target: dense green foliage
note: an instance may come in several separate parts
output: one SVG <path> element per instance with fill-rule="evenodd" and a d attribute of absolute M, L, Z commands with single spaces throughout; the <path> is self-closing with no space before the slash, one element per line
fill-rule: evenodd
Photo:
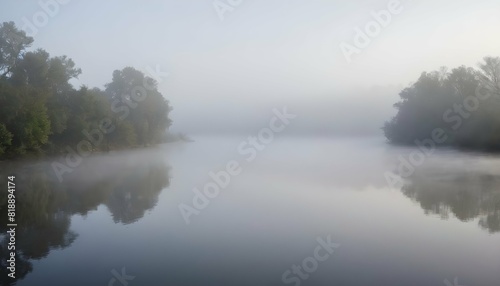
<path fill-rule="evenodd" d="M 171 122 L 168 115 L 171 108 L 157 88 L 157 82 L 131 67 L 113 73 L 112 80 L 103 91 L 97 88 L 90 89 L 84 86 L 76 90 L 70 83 L 71 79 L 78 77 L 81 73 L 73 61 L 65 56 L 52 57 L 42 49 L 27 51 L 34 40 L 16 27 L 13 22 L 0 23 L 0 159 L 29 154 L 62 153 L 68 148 L 77 149 L 78 144 L 84 140 L 92 141 L 91 151 L 151 145 L 162 141 Z"/>
<path fill-rule="evenodd" d="M 388 140 L 393 143 L 400 144 L 414 144 L 419 141 L 433 140 L 436 145 L 440 144 L 466 148 L 488 150 L 500 150 L 500 58 L 486 57 L 479 65 L 478 69 L 462 66 L 449 71 L 445 68 L 430 73 L 424 72 L 417 81 L 400 93 L 401 101 L 394 105 L 398 110 L 397 115 L 390 121 L 386 123 L 383 129 Z"/>

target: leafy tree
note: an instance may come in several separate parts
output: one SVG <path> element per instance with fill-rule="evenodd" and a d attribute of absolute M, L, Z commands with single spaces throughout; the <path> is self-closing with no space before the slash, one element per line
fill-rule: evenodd
<path fill-rule="evenodd" d="M 22 88 L 20 94 L 22 101 L 20 109 L 16 112 L 16 116 L 9 124 L 9 130 L 11 130 L 13 134 L 13 146 L 15 146 L 17 152 L 23 154 L 30 151 L 40 152 L 43 145 L 47 143 L 50 132 L 50 124 L 43 96 L 39 91 L 29 88 Z"/>
<path fill-rule="evenodd" d="M 106 150 L 149 145 L 158 143 L 164 140 L 166 131 L 171 122 L 168 116 L 170 109 L 168 102 L 157 89 L 157 83 L 136 69 L 129 67 L 114 72 L 112 80 L 106 87 L 104 91 L 97 88 L 91 89 L 85 86 L 75 89 L 69 81 L 81 75 L 81 71 L 70 58 L 65 56 L 51 57 L 49 53 L 42 49 L 27 51 L 33 40 L 22 31 L 18 30 L 12 22 L 6 22 L 0 25 L 0 159 L 13 157 L 26 154 L 57 153 L 66 152 L 68 146 L 74 148 L 83 140 L 89 140 L 88 136 L 89 132 L 101 132 L 99 141 L 93 143 L 92 150 Z M 111 123 L 111 132 L 102 132 L 101 127 L 102 121 Z"/>
<path fill-rule="evenodd" d="M 477 70 L 473 68 L 462 66 L 449 71 L 443 67 L 439 72 L 423 73 L 416 83 L 405 89 L 400 94 L 401 100 L 394 105 L 399 111 L 393 119 L 386 123 L 383 129 L 388 140 L 393 143 L 400 144 L 414 144 L 419 140 L 431 139 L 433 130 L 440 128 L 445 131 L 448 139 L 444 144 L 465 148 L 495 150 L 500 150 L 500 116 L 498 112 L 500 108 L 500 58 L 486 57 Z M 485 88 L 490 97 L 482 97 L 477 93 Z M 475 105 L 464 112 L 465 106 L 470 106 Z"/>
<path fill-rule="evenodd" d="M 11 145 L 12 138 L 12 134 L 7 130 L 6 126 L 2 123 L 0 123 L 0 156 L 3 155 L 7 147 Z"/>
<path fill-rule="evenodd" d="M 2 123 L 12 136 L 12 140 L 10 145 L 7 149 L 8 153 L 17 154 L 15 153 L 24 154 L 29 151 L 33 151 L 40 152 L 43 145 L 48 142 L 48 136 L 50 132 L 50 122 L 47 115 L 47 109 L 45 105 L 44 96 L 40 91 L 29 87 L 21 88 L 17 89 L 7 84 L 0 84 L 0 123 Z"/>
<path fill-rule="evenodd" d="M 487 86 L 490 90 L 496 97 L 500 97 L 500 57 L 485 57 L 479 65 L 480 69 L 480 79 L 483 85 Z"/>
<path fill-rule="evenodd" d="M 25 50 L 27 48 L 32 44 L 33 38 L 27 36 L 25 32 L 16 28 L 14 22 L 5 22 L 0 25 L 0 78 L 5 78 L 11 71 L 15 67 L 17 63 L 22 57 Z"/>
<path fill-rule="evenodd" d="M 112 82 L 106 85 L 106 94 L 112 105 L 119 103 L 128 110 L 123 119 L 129 122 L 133 128 L 136 135 L 137 144 L 144 145 L 148 145 L 158 143 L 165 133 L 171 122 L 168 116 L 171 109 L 168 102 L 157 89 L 157 83 L 151 78 L 146 76 L 141 72 L 131 67 L 127 67 L 120 71 L 118 70 L 114 72 Z"/>

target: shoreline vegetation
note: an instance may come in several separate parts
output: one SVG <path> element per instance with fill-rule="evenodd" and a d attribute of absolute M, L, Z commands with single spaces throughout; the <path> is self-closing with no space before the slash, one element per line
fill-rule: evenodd
<path fill-rule="evenodd" d="M 398 110 L 396 116 L 386 123 L 382 129 L 389 143 L 402 146 L 417 146 L 421 148 L 431 149 L 439 147 L 450 147 L 461 150 L 487 152 L 500 152 L 500 57 L 486 57 L 478 65 L 477 69 L 470 67 L 462 66 L 449 70 L 443 66 L 439 71 L 423 72 L 418 80 L 400 92 L 400 101 L 393 105 Z"/>
<path fill-rule="evenodd" d="M 172 109 L 168 102 L 158 90 L 158 81 L 131 67 L 126 67 L 121 70 L 115 70 L 112 75 L 112 81 L 106 85 L 104 90 L 83 86 L 76 88 L 71 85 L 70 81 L 78 77 L 82 72 L 71 59 L 65 56 L 51 57 L 44 49 L 28 50 L 34 39 L 27 36 L 25 32 L 17 28 L 13 22 L 5 22 L 0 25 L 0 160 L 7 160 L 30 157 L 34 158 L 46 156 L 62 155 L 75 150 L 87 152 L 102 152 L 148 146 L 188 137 L 166 133 L 171 124 L 169 113 Z"/>
<path fill-rule="evenodd" d="M 168 115 L 172 109 L 168 101 L 158 90 L 158 82 L 130 66 L 113 72 L 111 81 L 102 89 L 83 86 L 76 88 L 69 82 L 83 73 L 68 56 L 51 57 L 44 49 L 28 50 L 34 40 L 12 22 L 5 22 L 0 25 L 0 161 L 22 158 L 36 158 L 61 155 L 77 151 L 92 152 L 103 152 L 151 146 L 161 143 L 177 141 L 193 142 L 190 138 L 182 133 L 174 134 L 167 132 L 172 122 Z M 462 66 L 450 70 L 444 67 L 437 71 L 422 73 L 417 81 L 400 92 L 400 101 L 394 104 L 397 114 L 383 126 L 383 132 L 389 143 L 404 146 L 452 147 L 462 150 L 490 152 L 500 152 L 500 57 L 485 57 L 477 68 Z"/>

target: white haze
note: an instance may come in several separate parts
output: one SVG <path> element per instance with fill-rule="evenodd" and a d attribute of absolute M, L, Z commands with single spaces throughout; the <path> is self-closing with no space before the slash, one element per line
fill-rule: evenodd
<path fill-rule="evenodd" d="M 144 71 L 147 66 L 158 67 L 170 75 L 160 86 L 160 90 L 172 104 L 173 130 L 189 134 L 202 133 L 249 133 L 261 127 L 271 115 L 271 109 L 286 106 L 300 117 L 288 131 L 300 134 L 345 135 L 377 134 L 384 121 L 394 114 L 393 104 L 399 91 L 417 78 L 422 71 L 435 70 L 442 66 L 455 67 L 461 65 L 473 66 L 485 56 L 500 56 L 500 39 L 497 35 L 500 24 L 500 6 L 496 0 L 462 1 L 445 0 L 401 1 L 403 8 L 360 55 L 355 55 L 351 63 L 347 62 L 338 46 L 342 41 L 352 45 L 355 27 L 364 27 L 372 18 L 370 12 L 385 9 L 390 1 L 276 0 L 245 0 L 221 21 L 214 10 L 213 1 L 186 0 L 180 1 L 96 1 L 71 0 L 36 34 L 34 48 L 44 48 L 53 55 L 69 55 L 84 72 L 75 84 L 101 87 L 111 80 L 112 71 L 129 65 Z M 1 0 L 0 21 L 14 21 L 23 28 L 23 17 L 30 18 L 41 9 L 37 1 L 24 2 Z"/>

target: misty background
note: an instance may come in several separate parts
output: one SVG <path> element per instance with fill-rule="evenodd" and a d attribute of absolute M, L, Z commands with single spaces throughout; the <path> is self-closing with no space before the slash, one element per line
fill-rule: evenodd
<path fill-rule="evenodd" d="M 53 56 L 68 55 L 83 72 L 73 84 L 77 86 L 101 87 L 110 80 L 112 71 L 128 66 L 147 72 L 148 67 L 170 74 L 158 87 L 174 108 L 170 116 L 173 120 L 172 131 L 193 134 L 249 133 L 266 125 L 271 115 L 271 109 L 285 106 L 299 117 L 286 133 L 326 135 L 368 135 L 381 134 L 382 124 L 397 112 L 392 106 L 397 101 L 399 91 L 418 78 L 421 72 L 435 70 L 442 66 L 455 67 L 461 65 L 474 66 L 486 55 L 496 56 L 500 50 L 500 40 L 497 36 L 500 22 L 500 9 L 495 0 L 467 1 L 401 1 L 402 12 L 392 17 L 391 23 L 348 63 L 339 47 L 342 41 L 352 45 L 356 27 L 363 29 L 368 22 L 373 20 L 371 12 L 386 9 L 389 1 L 361 1 L 351 2 L 326 0 L 244 1 L 220 19 L 214 7 L 214 1 L 148 1 L 147 5 L 138 1 L 80 1 L 74 0 L 59 6 L 59 10 L 44 27 L 39 27 L 31 50 L 42 47 Z M 33 15 L 43 8 L 35 1 L 25 2 L 1 1 L 0 21 L 14 21 L 19 28 L 27 30 L 25 18 L 33 23 Z"/>

